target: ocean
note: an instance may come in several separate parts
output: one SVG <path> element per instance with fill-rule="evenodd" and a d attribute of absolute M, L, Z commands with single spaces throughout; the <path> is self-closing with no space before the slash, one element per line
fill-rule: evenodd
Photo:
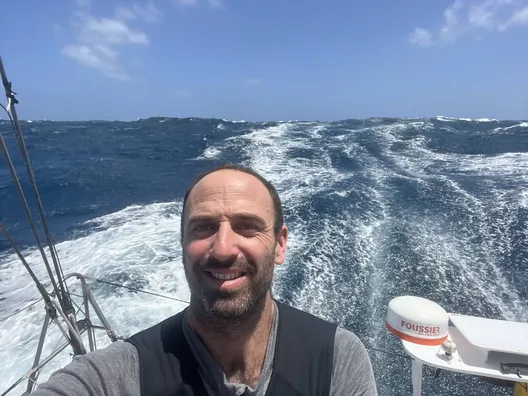
<path fill-rule="evenodd" d="M 286 263 L 277 267 L 273 292 L 278 299 L 354 331 L 366 345 L 372 360 L 380 395 L 410 395 L 410 365 L 399 342 L 384 328 L 387 303 L 398 295 L 417 295 L 434 300 L 449 312 L 528 322 L 528 122 L 460 119 L 444 117 L 416 119 L 379 118 L 325 122 L 250 122 L 215 119 L 157 117 L 129 122 L 88 121 L 82 122 L 25 121 L 21 124 L 47 218 L 65 274 L 74 272 L 188 301 L 189 294 L 181 261 L 179 225 L 183 193 L 197 174 L 227 161 L 252 167 L 276 185 L 283 203 L 289 234 Z M 41 302 L 10 316 L 38 299 L 38 293 L 22 265 L 2 235 L 0 245 L 0 393 L 31 368 L 44 316 Z M 91 288 L 107 318 L 118 334 L 128 336 L 182 310 L 184 303 L 95 282 Z M 3 157 L 0 161 L 0 217 L 41 280 L 47 276 Z M 442 372 L 435 378 L 428 374 L 424 379 L 424 395 L 506 395 L 512 392 L 474 377 Z M 32 210 L 36 207 L 16 140 L 7 121 L 0 121 L 0 131 L 8 146 Z M 71 360 L 69 348 L 45 369 L 37 381 L 45 381 L 50 373 Z M 43 356 L 49 354 L 60 340 L 58 330 L 52 325 Z M 98 347 L 109 345 L 109 339 L 99 332 Z"/>

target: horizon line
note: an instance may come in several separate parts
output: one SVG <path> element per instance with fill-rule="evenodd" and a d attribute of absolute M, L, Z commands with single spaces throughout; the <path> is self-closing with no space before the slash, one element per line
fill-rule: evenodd
<path fill-rule="evenodd" d="M 278 120 L 229 120 L 224 118 L 214 117 L 192 116 L 181 117 L 175 116 L 168 116 L 158 115 L 147 117 L 139 117 L 135 119 L 63 119 L 59 120 L 45 119 L 19 119 L 20 122 L 30 123 L 37 122 L 123 122 L 128 123 L 160 118 L 161 119 L 170 119 L 177 120 L 182 119 L 215 120 L 233 123 L 266 123 L 275 122 L 279 123 L 294 122 L 310 122 L 327 123 L 340 122 L 352 120 L 398 119 L 401 120 L 417 120 L 436 119 L 441 121 L 442 118 L 448 120 L 455 121 L 478 122 L 526 122 L 528 119 L 504 119 L 481 117 L 482 118 L 460 117 L 456 117 L 444 115 L 428 116 L 374 116 L 353 118 L 355 117 L 330 120 L 318 119 L 300 119 Z M 11 122 L 10 118 L 6 118 L 0 117 L 0 121 L 6 121 Z"/>

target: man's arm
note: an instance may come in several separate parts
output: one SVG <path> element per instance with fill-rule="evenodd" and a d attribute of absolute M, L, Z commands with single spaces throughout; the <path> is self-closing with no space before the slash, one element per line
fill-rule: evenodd
<path fill-rule="evenodd" d="M 355 334 L 338 326 L 335 337 L 333 368 L 330 392 L 330 396 L 377 396 L 377 389 L 371 362 L 368 354 L 363 344 Z"/>
<path fill-rule="evenodd" d="M 126 342 L 117 341 L 106 348 L 75 357 L 71 363 L 53 373 L 47 382 L 40 385 L 32 394 L 36 396 L 68 396 L 72 395 L 81 396 L 140 396 L 139 377 L 139 365 L 137 352 L 134 346 Z"/>

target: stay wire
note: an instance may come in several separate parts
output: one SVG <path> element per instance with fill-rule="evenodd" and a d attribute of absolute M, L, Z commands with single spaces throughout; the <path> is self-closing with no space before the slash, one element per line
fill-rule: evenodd
<path fill-rule="evenodd" d="M 16 311 L 13 313 L 1 319 L 0 318 L 0 323 L 6 321 L 12 317 L 32 307 L 38 303 L 43 301 L 40 299 L 33 302 L 21 309 Z"/>
<path fill-rule="evenodd" d="M 176 298 L 161 294 L 145 290 L 127 286 L 113 282 L 107 281 L 93 277 L 87 276 L 83 278 L 91 280 L 95 282 L 106 284 L 113 286 L 127 289 L 133 291 L 151 295 L 167 299 L 184 303 L 189 304 L 189 302 L 185 300 Z M 412 360 L 411 356 L 404 355 L 396 352 L 392 352 L 377 348 L 367 346 L 367 349 L 382 353 L 396 357 L 403 358 L 408 360 Z M 0 321 L 1 322 L 19 313 L 40 301 L 40 300 L 33 303 L 19 311 L 16 312 L 1 320 Z M 82 296 L 73 293 L 71 294 L 78 297 L 82 297 Z"/>
<path fill-rule="evenodd" d="M 189 301 L 184 300 L 164 295 L 152 292 L 127 286 L 112 282 L 108 281 L 106 281 L 96 278 L 88 276 L 84 276 L 85 279 L 87 279 L 101 283 L 110 285 L 127 289 L 132 291 L 139 292 L 159 297 L 188 304 L 189 304 Z"/>
<path fill-rule="evenodd" d="M 57 297 L 66 313 L 72 312 L 71 300 L 69 299 L 67 286 L 63 282 L 64 274 L 61 266 L 58 257 L 47 223 L 39 193 L 27 150 L 18 120 L 15 104 L 19 102 L 11 88 L 11 82 L 8 81 L 1 57 L 0 58 L 0 73 L 2 77 L 2 81 L 10 106 L 8 113 L 10 113 L 10 119 L 25 163 L 37 204 L 38 209 L 42 224 L 49 248 L 52 260 L 54 265 L 60 288 L 60 292 L 57 292 Z M 48 259 L 44 254 L 45 264 L 49 267 Z M 55 283 L 54 277 L 52 282 Z M 7 111 L 9 109 L 3 108 Z"/>
<path fill-rule="evenodd" d="M 11 174 L 20 198 L 22 202 L 22 206 L 30 224 L 30 227 L 36 240 L 38 248 L 44 261 L 51 283 L 60 303 L 62 301 L 61 296 L 50 266 L 43 248 L 26 200 L 18 177 L 15 170 L 2 134 L 0 132 L 0 147 L 6 159 L 7 164 Z M 17 254 L 30 274 L 30 275 L 42 294 L 42 285 L 25 260 L 7 231 L 7 230 L 0 221 L 0 230 L 4 233 L 10 244 Z M 16 134 L 16 128 L 10 113 L 4 105 L 0 103 L 0 107 L 5 110 L 9 116 L 13 128 Z"/>
<path fill-rule="evenodd" d="M 127 289 L 131 291 L 147 294 L 167 299 L 184 303 L 189 304 L 189 302 L 185 300 L 172 297 L 158 293 L 152 292 L 145 290 L 123 285 L 113 282 L 103 280 L 95 277 L 85 276 L 84 278 L 96 282 L 113 286 Z M 409 360 L 413 360 L 412 357 L 401 354 L 394 352 L 387 351 L 382 349 L 366 346 L 367 349 L 378 352 L 388 355 Z M 27 306 L 16 312 L 0 320 L 0 323 L 5 321 L 10 318 L 20 313 L 33 306 L 43 300 L 37 300 Z M 8 391 L 10 390 L 24 379 L 27 375 L 24 376 L 11 387 Z M 83 310 L 77 305 L 78 310 L 77 313 Z M 71 294 L 79 297 L 83 297 L 73 293 Z M 3 394 L 4 396 L 7 392 Z"/>

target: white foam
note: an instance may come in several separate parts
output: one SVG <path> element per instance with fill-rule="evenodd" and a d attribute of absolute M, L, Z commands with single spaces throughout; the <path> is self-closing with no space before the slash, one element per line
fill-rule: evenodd
<path fill-rule="evenodd" d="M 528 208 L 528 189 L 523 189 L 519 194 L 519 206 L 524 208 Z"/>
<path fill-rule="evenodd" d="M 527 314 L 518 291 L 512 288 L 501 264 L 501 257 L 509 254 L 510 245 L 509 234 L 511 229 L 517 222 L 517 208 L 525 204 L 525 190 L 514 187 L 528 185 L 528 153 L 508 153 L 496 155 L 471 155 L 438 153 L 430 150 L 427 146 L 427 141 L 422 134 L 411 140 L 402 140 L 396 135 L 400 127 L 393 125 L 388 127 L 381 126 L 378 130 L 385 130 L 386 134 L 383 138 L 387 147 L 396 142 L 400 143 L 398 151 L 387 150 L 384 154 L 392 160 L 392 167 L 388 169 L 378 165 L 374 169 L 381 175 L 378 179 L 381 184 L 387 176 L 409 177 L 415 182 L 422 183 L 425 189 L 440 183 L 448 185 L 457 195 L 457 206 L 462 207 L 472 222 L 466 231 L 470 234 L 477 232 L 484 239 L 477 250 L 471 243 L 471 238 L 449 234 L 440 227 L 441 219 L 416 218 L 408 222 L 413 225 L 410 230 L 414 238 L 409 244 L 421 249 L 418 255 L 426 266 L 429 257 L 432 265 L 441 272 L 447 270 L 450 265 L 461 265 L 465 267 L 464 279 L 460 280 L 463 287 L 475 291 L 471 298 L 481 298 L 502 312 L 502 317 L 513 320 L 528 320 Z M 459 185 L 451 176 L 460 174 L 475 175 L 490 186 L 487 198 L 474 196 Z M 439 287 L 450 287 L 449 278 L 445 277 L 438 281 Z M 504 190 L 499 184 L 509 180 L 512 186 L 510 190 Z M 472 251 L 477 252 L 481 260 L 476 267 Z M 499 219 L 490 225 L 489 217 L 495 213 Z M 497 253 L 497 249 L 503 249 L 502 255 Z M 465 229 L 460 224 L 458 229 Z"/>
<path fill-rule="evenodd" d="M 479 119 L 474 119 L 474 121 L 479 122 L 498 122 L 498 120 L 497 119 L 481 118 L 477 118 Z"/>
<path fill-rule="evenodd" d="M 234 136 L 209 146 L 200 158 L 218 158 L 226 150 L 242 150 L 250 165 L 274 183 L 290 216 L 287 262 L 276 269 L 277 277 L 274 290 L 278 296 L 288 291 L 292 265 L 304 276 L 302 284 L 296 286 L 292 304 L 325 318 L 340 322 L 357 309 L 368 305 L 371 332 L 366 336 L 375 343 L 383 332 L 383 319 L 388 287 L 409 280 L 392 268 L 396 264 L 405 266 L 405 262 L 392 262 L 382 255 L 390 241 L 391 228 L 405 223 L 410 246 L 422 261 L 412 272 L 417 279 L 437 285 L 439 292 L 448 292 L 447 288 L 456 287 L 457 298 L 473 300 L 478 308 L 483 303 L 496 307 L 506 318 L 528 320 L 519 292 L 509 285 L 507 276 L 497 262 L 496 247 L 505 256 L 508 252 L 508 228 L 515 220 L 515 208 L 528 206 L 528 190 L 522 188 L 514 193 L 490 187 L 490 203 L 472 195 L 453 180 L 452 175 L 464 173 L 495 179 L 511 178 L 527 186 L 528 158 L 525 153 L 511 153 L 492 156 L 437 153 L 429 149 L 426 130 L 433 127 L 429 121 L 414 120 L 395 124 L 353 129 L 334 137 L 325 135 L 327 124 L 282 122 L 272 127 L 254 129 L 242 136 Z M 179 242 L 179 217 L 181 202 L 129 207 L 86 223 L 92 229 L 88 235 L 58 244 L 57 248 L 66 272 L 74 271 L 131 285 L 137 285 L 188 301 L 189 294 L 182 266 Z M 431 189 L 441 183 L 455 193 L 457 203 L 477 227 L 484 241 L 478 248 L 481 261 L 475 263 L 474 246 L 466 235 L 458 235 L 447 229 L 442 219 L 405 213 L 395 214 L 398 205 L 388 183 L 393 178 L 405 178 Z M 103 311 L 118 331 L 129 335 L 159 321 L 183 308 L 184 304 L 94 284 L 95 293 Z M 0 323 L 0 372 L 4 374 L 0 380 L 0 389 L 6 388 L 30 367 L 39 334 L 43 311 L 34 309 Z M 1 303 L 4 316 L 31 302 L 37 295 L 14 254 L 0 258 L 4 265 L 0 290 L 7 298 Z M 343 202 L 353 193 L 365 196 L 369 207 L 358 212 L 354 198 L 336 211 L 321 213 L 310 207 L 316 200 L 330 196 Z M 337 168 L 332 159 L 335 153 L 359 163 L 361 168 L 348 171 Z M 383 151 L 379 157 L 370 154 L 358 137 L 366 134 Z M 45 276 L 36 251 L 26 251 L 27 256 L 41 278 Z M 51 372 L 69 361 L 67 352 L 42 374 L 41 381 Z M 506 214 L 492 227 L 487 219 L 492 210 Z M 353 260 L 353 270 L 343 272 L 346 260 Z M 411 137 L 405 134 L 409 129 L 421 131 Z M 369 181 L 367 186 L 356 183 L 363 178 Z M 46 353 L 55 345 L 47 345 Z M 16 359 L 17 366 L 9 365 Z"/>
<path fill-rule="evenodd" d="M 221 150 L 214 146 L 208 146 L 204 151 L 202 155 L 196 158 L 197 159 L 207 159 L 218 158 L 221 154 L 222 153 Z"/>
<path fill-rule="evenodd" d="M 223 122 L 232 123 L 246 123 L 246 121 L 244 120 L 232 120 L 222 119 Z"/>
<path fill-rule="evenodd" d="M 413 269 L 416 275 L 427 281 L 434 281 L 437 285 L 436 294 L 450 295 L 454 298 L 464 298 L 468 301 L 479 301 L 480 306 L 485 302 L 501 312 L 501 316 L 507 320 L 524 320 L 528 319 L 524 310 L 525 303 L 519 293 L 511 288 L 506 272 L 496 264 L 496 259 L 493 247 L 502 236 L 489 229 L 490 227 L 484 222 L 486 213 L 480 212 L 479 201 L 474 204 L 469 204 L 472 220 L 481 226 L 480 232 L 485 234 L 486 238 L 478 247 L 468 243 L 466 238 L 446 232 L 445 228 L 436 219 L 428 218 L 409 218 L 408 223 L 413 225 L 409 229 L 409 244 L 413 247 L 413 251 L 421 258 L 421 265 Z M 428 268 L 435 268 L 435 271 L 429 271 Z M 457 294 L 452 295 L 455 289 Z"/>
<path fill-rule="evenodd" d="M 451 122 L 462 121 L 472 121 L 472 119 L 468 118 L 459 118 L 444 116 L 438 116 L 435 118 L 439 121 Z"/>
<path fill-rule="evenodd" d="M 345 211 L 337 218 L 314 212 L 303 218 L 296 217 L 296 222 L 288 224 L 290 232 L 288 246 L 287 263 L 277 269 L 278 280 L 274 291 L 280 295 L 288 291 L 281 288 L 290 283 L 281 281 L 283 276 L 289 276 L 288 263 L 302 263 L 302 271 L 306 276 L 297 293 L 294 294 L 292 304 L 322 317 L 340 321 L 343 310 L 351 309 L 363 299 L 362 292 L 365 282 L 366 268 L 371 267 L 370 254 L 376 250 L 376 240 L 367 236 L 375 234 L 380 222 L 373 217 L 369 220 L 350 217 Z M 284 122 L 272 127 L 255 129 L 244 135 L 227 138 L 225 142 L 218 145 L 221 150 L 232 146 L 242 148 L 249 159 L 248 164 L 268 179 L 277 187 L 284 205 L 292 213 L 302 209 L 317 196 L 325 194 L 347 195 L 356 190 L 353 185 L 347 190 L 342 190 L 334 186 L 351 176 L 350 172 L 344 173 L 333 166 L 330 154 L 331 150 L 340 149 L 354 158 L 359 146 L 356 142 L 350 142 L 352 135 L 329 138 L 324 133 L 329 125 L 314 122 L 304 123 L 301 127 L 298 123 Z M 358 281 L 353 284 L 340 281 L 339 274 L 342 269 L 342 258 L 333 254 L 347 248 L 351 244 L 350 248 L 358 253 L 356 259 L 361 266 L 356 275 Z M 296 155 L 297 150 L 308 153 L 308 157 Z M 352 242 L 349 235 L 356 235 Z M 312 254 L 306 256 L 307 248 Z"/>
<path fill-rule="evenodd" d="M 285 122 L 272 127 L 256 129 L 247 134 L 226 139 L 229 143 L 243 148 L 246 153 L 250 158 L 249 165 L 267 177 L 282 193 L 281 198 L 290 204 L 299 203 L 302 198 L 329 188 L 333 184 L 342 179 L 345 176 L 333 168 L 329 154 L 324 148 L 324 138 L 320 134 L 325 126 L 316 126 L 307 130 L 303 129 L 294 135 L 290 129 L 296 124 Z M 296 157 L 291 154 L 297 149 L 304 149 L 313 150 L 315 146 L 319 154 L 310 159 Z M 313 138 L 312 140 L 306 139 L 307 135 Z"/>
<path fill-rule="evenodd" d="M 492 132 L 496 132 L 507 131 L 512 129 L 523 128 L 528 128 L 528 122 L 521 122 L 521 123 L 507 127 L 498 127 L 493 129 Z"/>
<path fill-rule="evenodd" d="M 321 249 L 320 254 L 303 259 L 306 267 L 305 272 L 310 275 L 293 302 L 323 316 L 331 315 L 328 300 L 334 305 L 346 295 L 352 305 L 355 297 L 350 293 L 351 287 L 344 291 L 335 277 L 340 268 L 336 263 L 340 258 L 329 259 L 333 249 L 342 249 L 344 245 L 336 245 L 346 240 L 345 229 L 352 235 L 360 235 L 364 229 L 379 237 L 381 224 L 391 224 L 395 219 L 388 215 L 387 207 L 391 205 L 392 197 L 385 189 L 388 180 L 395 177 L 406 178 L 424 184 L 424 188 L 436 183 L 447 183 L 464 203 L 465 210 L 480 220 L 483 227 L 486 223 L 488 209 L 480 199 L 471 195 L 447 175 L 451 172 L 466 172 L 480 176 L 509 177 L 522 181 L 528 173 L 526 154 L 511 153 L 492 157 L 437 153 L 429 150 L 426 130 L 435 127 L 428 121 L 414 121 L 356 129 L 348 133 L 333 137 L 324 136 L 325 124 L 317 124 L 301 128 L 295 123 L 284 123 L 268 128 L 256 129 L 245 135 L 226 139 L 227 144 L 243 148 L 250 159 L 249 164 L 272 181 L 277 187 L 286 206 L 293 212 L 312 200 L 313 195 L 326 191 L 339 197 L 346 196 L 350 191 L 335 188 L 336 184 L 354 175 L 333 168 L 330 158 L 330 150 L 341 150 L 345 155 L 362 163 L 361 174 L 371 179 L 373 188 L 362 191 L 373 199 L 378 211 L 356 222 L 347 216 L 346 211 L 339 214 L 340 218 L 319 218 L 322 214 L 312 213 L 313 218 L 296 218 L 298 222 L 292 225 L 293 233 L 293 242 L 298 248 L 297 253 L 293 252 L 289 256 L 295 258 L 297 254 L 316 244 Z M 518 293 L 510 287 L 492 253 L 493 248 L 490 244 L 485 252 L 488 256 L 482 265 L 488 273 L 494 273 L 494 278 L 498 283 L 492 289 L 502 297 L 486 297 L 492 305 L 499 306 L 506 318 L 523 317 Z M 391 160 L 390 164 L 373 157 L 356 142 L 356 135 L 365 133 L 383 149 L 383 157 Z M 367 262 L 376 256 L 376 244 L 380 242 L 374 238 L 362 248 L 358 256 Z M 486 234 L 490 241 L 507 238 L 507 222 L 515 219 L 505 219 L 499 235 L 490 231 Z M 474 282 L 479 287 L 478 291 L 484 295 L 488 292 L 485 287 L 486 275 L 478 273 L 476 280 L 468 278 L 464 282 Z M 511 204 L 511 198 L 497 195 L 496 201 L 502 209 Z M 306 150 L 312 153 L 309 159 L 295 155 L 296 150 Z M 424 246 L 439 246 L 432 236 L 425 239 Z M 416 219 L 418 229 L 431 229 L 428 223 Z M 406 132 L 410 129 L 417 129 L 419 133 L 410 138 Z M 449 244 L 444 247 L 452 253 L 459 251 Z M 372 302 L 374 306 L 380 298 L 373 295 Z M 221 151 L 226 147 L 224 142 L 217 146 Z M 448 278 L 443 278 L 444 285 L 450 284 Z M 333 235 L 333 240 L 326 240 L 326 235 Z M 467 252 L 462 252 L 459 259 L 464 259 Z M 436 166 L 436 172 L 430 169 L 431 164 Z M 364 264 L 365 270 L 371 264 Z M 380 283 L 383 276 L 377 276 Z M 465 238 L 461 243 L 469 243 Z M 325 251 L 325 246 L 333 247 Z"/>
<path fill-rule="evenodd" d="M 498 122 L 498 120 L 497 119 L 483 118 L 475 118 L 477 119 L 469 118 L 462 118 L 443 116 L 438 116 L 435 118 L 439 121 L 454 122 L 458 121 L 479 122 Z"/>
<path fill-rule="evenodd" d="M 181 202 L 127 207 L 121 211 L 104 216 L 86 223 L 94 228 L 89 235 L 57 244 L 57 250 L 65 273 L 78 272 L 82 274 L 131 286 L 136 286 L 186 301 L 190 298 L 181 260 L 179 237 L 179 217 Z M 92 288 L 104 314 L 119 335 L 130 335 L 155 323 L 181 310 L 186 304 L 157 297 L 93 283 Z M 0 389 L 5 389 L 31 367 L 44 315 L 44 311 L 35 308 L 0 323 L 0 371 L 3 375 L 0 379 Z M 3 265 L 1 286 L 6 298 L 2 305 L 4 317 L 27 304 L 39 294 L 14 254 L 2 258 Z M 70 361 L 68 348 L 59 359 L 53 361 L 41 374 L 38 381 L 45 381 L 49 374 Z M 26 256 L 40 277 L 44 278 L 44 271 L 36 252 L 26 252 Z M 46 356 L 54 349 L 60 334 L 51 326 L 51 336 L 42 355 Z M 98 345 L 109 345 L 109 339 L 100 333 Z"/>

